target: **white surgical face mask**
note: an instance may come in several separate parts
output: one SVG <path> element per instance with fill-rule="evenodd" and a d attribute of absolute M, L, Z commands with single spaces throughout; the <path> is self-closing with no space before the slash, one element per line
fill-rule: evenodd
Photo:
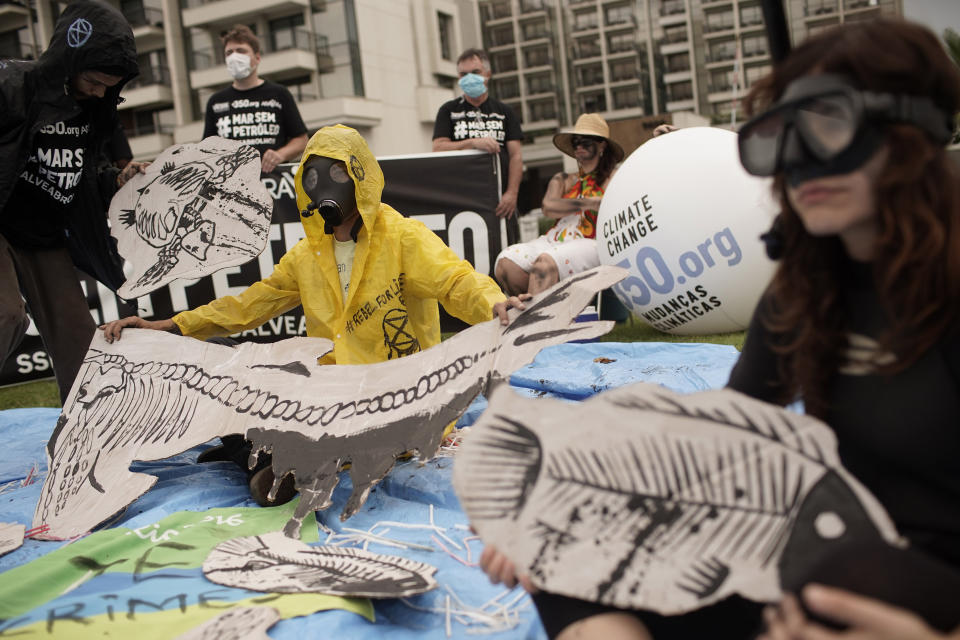
<path fill-rule="evenodd" d="M 225 61 L 229 72 L 232 77 L 237 80 L 243 79 L 249 76 L 252 72 L 251 57 L 245 54 L 235 52 L 226 57 Z"/>

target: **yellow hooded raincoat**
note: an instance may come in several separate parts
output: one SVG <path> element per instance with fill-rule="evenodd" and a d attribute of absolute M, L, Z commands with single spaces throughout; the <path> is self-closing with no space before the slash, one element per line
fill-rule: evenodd
<path fill-rule="evenodd" d="M 295 177 L 298 210 L 304 211 L 309 201 L 300 184 L 305 160 L 314 155 L 344 160 L 354 182 L 358 208 L 364 223 L 357 239 L 348 296 L 344 304 L 334 253 L 334 236 L 324 233 L 322 216 L 300 217 L 307 236 L 284 255 L 270 276 L 256 283 L 238 296 L 227 296 L 172 318 L 184 335 L 202 339 L 250 330 L 302 303 L 308 336 L 328 338 L 334 342 L 334 352 L 322 358 L 321 363 L 359 364 L 379 362 L 417 352 L 440 342 L 438 299 L 451 314 L 471 324 L 492 319 L 493 305 L 506 299 L 496 283 L 461 259 L 421 222 L 404 217 L 380 199 L 385 179 L 377 161 L 358 132 L 342 125 L 322 128 L 310 139 Z"/>

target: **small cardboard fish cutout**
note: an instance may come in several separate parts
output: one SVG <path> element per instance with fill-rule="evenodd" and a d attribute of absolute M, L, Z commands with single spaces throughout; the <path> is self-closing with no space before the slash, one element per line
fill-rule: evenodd
<path fill-rule="evenodd" d="M 285 536 L 279 531 L 270 534 L 233 539 L 220 544 L 212 550 L 203 565 L 203 574 L 212 582 L 238 588 L 275 593 L 318 593 L 338 596 L 380 598 L 404 597 L 423 593 L 436 587 L 435 567 L 401 557 L 379 554 L 360 549 L 335 546 L 311 546 Z"/>
<path fill-rule="evenodd" d="M 118 292 L 122 298 L 132 299 L 153 291 L 176 279 L 198 278 L 248 261 L 262 252 L 267 243 L 273 204 L 268 192 L 260 180 L 261 158 L 256 149 L 239 142 L 211 136 L 198 143 L 188 143 L 167 148 L 142 174 L 135 174 L 113 198 L 109 210 L 112 235 L 117 239 L 119 252 L 133 267 L 133 272 Z"/>
<path fill-rule="evenodd" d="M 121 510 L 151 487 L 157 478 L 128 470 L 132 461 L 164 459 L 227 433 L 245 434 L 253 443 L 252 464 L 260 451 L 271 451 L 276 490 L 285 475 L 292 473 L 302 498 L 284 532 L 298 538 L 300 524 L 309 512 L 328 508 L 342 465 L 348 461 L 354 489 L 340 517 L 346 520 L 362 506 L 373 486 L 391 469 L 397 456 L 413 450 L 427 460 L 439 450 L 444 428 L 462 414 L 476 396 L 531 361 L 544 346 L 599 336 L 610 330 L 612 322 L 575 322 L 576 316 L 597 292 L 620 280 L 626 272 L 618 267 L 599 267 L 562 282 L 525 303 L 525 311 L 510 310 L 511 324 L 502 327 L 499 318 L 472 326 L 440 344 L 410 356 L 371 365 L 318 365 L 316 360 L 333 346 L 324 339 L 295 338 L 270 344 L 245 343 L 233 348 L 157 331 L 126 329 L 121 340 L 108 345 L 99 331 L 94 338 L 47 448 L 49 470 L 34 516 L 35 525 L 48 525 L 45 538 L 65 538 L 85 533 Z"/>
<path fill-rule="evenodd" d="M 840 463 L 833 431 L 821 422 L 748 397 L 729 389 L 681 395 L 652 384 L 640 383 L 602 393 L 576 405 L 551 399 L 528 399 L 504 389 L 498 389 L 456 455 L 453 483 L 465 512 L 483 540 L 501 551 L 542 590 L 617 607 L 675 614 L 703 607 L 735 593 L 756 601 L 775 601 L 781 596 L 781 583 L 802 564 L 850 540 L 898 541 L 897 532 L 881 505 Z"/>
<path fill-rule="evenodd" d="M 26 529 L 24 525 L 17 523 L 8 523 L 0 522 L 0 556 L 15 550 L 22 546 Z"/>
<path fill-rule="evenodd" d="M 257 607 L 238 607 L 232 608 L 183 634 L 177 636 L 176 640 L 232 640 L 240 638 L 247 640 L 270 640 L 267 630 L 280 620 L 280 613 L 273 607 L 261 606 Z"/>

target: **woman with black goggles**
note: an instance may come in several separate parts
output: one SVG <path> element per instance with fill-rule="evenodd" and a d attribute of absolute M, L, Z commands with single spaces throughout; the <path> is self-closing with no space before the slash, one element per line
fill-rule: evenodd
<path fill-rule="evenodd" d="M 808 571 L 782 587 L 803 594 L 802 604 L 792 596 L 770 609 L 736 596 L 678 617 L 639 610 L 627 611 L 553 594 L 536 593 L 535 602 L 549 637 L 565 640 L 576 638 L 755 638 L 767 620 L 765 637 L 774 640 L 846 638 L 905 640 L 960 638 L 960 392 L 960 180 L 944 148 L 953 116 L 960 107 L 960 75 L 931 31 L 901 21 L 877 20 L 845 24 L 810 38 L 752 88 L 745 104 L 757 117 L 740 131 L 740 153 L 748 172 L 770 176 L 783 209 L 772 235 L 783 259 L 756 312 L 728 386 L 757 398 L 784 405 L 797 400 L 835 430 L 843 465 L 876 495 L 909 545 L 901 549 L 843 533 L 802 560 Z M 519 582 L 534 592 L 529 576 L 517 576 L 508 558 L 488 547 L 480 561 L 492 581 Z"/>
<path fill-rule="evenodd" d="M 960 398 L 960 194 L 957 168 L 945 151 L 960 103 L 960 75 L 933 34 L 921 27 L 892 19 L 843 25 L 807 40 L 750 91 L 745 106 L 756 115 L 740 129 L 739 146 L 742 165 L 753 175 L 770 176 L 783 210 L 767 241 L 780 257 L 780 265 L 756 312 L 728 386 L 753 396 L 782 404 L 802 399 L 805 411 L 825 421 L 836 432 L 842 463 L 880 500 L 909 546 L 898 549 L 851 536 L 829 554 L 811 553 L 807 575 L 783 588 L 802 594 L 802 601 L 790 596 L 765 612 L 768 639 L 848 637 L 827 626 L 847 626 L 864 638 L 911 638 L 960 637 Z"/>

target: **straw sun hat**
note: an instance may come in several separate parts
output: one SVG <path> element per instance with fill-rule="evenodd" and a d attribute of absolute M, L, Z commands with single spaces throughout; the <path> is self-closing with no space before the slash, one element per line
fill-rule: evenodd
<path fill-rule="evenodd" d="M 606 140 L 608 150 L 614 154 L 616 162 L 620 162 L 624 156 L 623 150 L 618 143 L 609 138 L 609 128 L 607 123 L 599 114 L 587 113 L 579 116 L 573 129 L 569 131 L 556 134 L 553 138 L 553 142 L 556 147 L 568 156 L 575 157 L 575 152 L 572 142 L 572 138 L 577 135 L 598 137 Z"/>

